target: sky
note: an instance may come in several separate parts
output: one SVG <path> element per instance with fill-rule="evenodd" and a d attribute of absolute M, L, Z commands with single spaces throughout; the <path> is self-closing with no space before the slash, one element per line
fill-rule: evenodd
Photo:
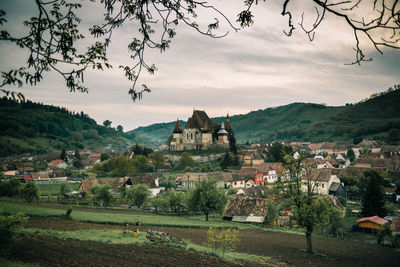
<path fill-rule="evenodd" d="M 187 26 L 178 25 L 176 38 L 172 39 L 171 48 L 162 53 L 157 50 L 146 50 L 146 59 L 149 64 L 155 64 L 158 70 L 154 75 L 142 75 L 139 84 L 145 83 L 153 91 L 149 94 L 145 94 L 141 101 L 133 102 L 128 93 L 130 83 L 117 66 L 132 64 L 127 48 L 129 41 L 137 31 L 135 24 L 131 23 L 114 32 L 112 43 L 108 51 L 110 63 L 114 66 L 112 70 L 100 71 L 88 71 L 85 76 L 85 86 L 89 88 L 89 94 L 70 93 L 61 77 L 55 73 L 47 73 L 42 82 L 35 86 L 25 85 L 21 88 L 6 87 L 23 93 L 28 100 L 65 107 L 71 110 L 87 113 L 100 124 L 105 120 L 112 120 L 112 126 L 122 125 L 125 131 L 160 122 L 167 122 L 179 119 L 185 120 L 192 115 L 193 109 L 205 110 L 210 117 L 241 114 L 260 109 L 288 104 L 294 102 L 324 103 L 335 106 L 358 102 L 374 93 L 383 91 L 400 82 L 400 50 L 384 49 L 381 56 L 362 36 L 361 41 L 366 54 L 374 60 L 360 65 L 346 65 L 354 60 L 354 38 L 352 30 L 340 19 L 328 15 L 316 32 L 314 41 L 310 42 L 298 25 L 303 12 L 309 26 L 315 18 L 315 12 L 311 6 L 295 6 L 299 1 L 294 2 L 287 7 L 293 12 L 295 30 L 293 36 L 287 37 L 283 31 L 288 30 L 286 17 L 281 16 L 281 1 L 262 2 L 254 8 L 255 22 L 251 27 L 236 32 L 221 21 L 220 34 L 229 30 L 229 34 L 224 38 L 214 39 L 199 34 Z M 6 10 L 8 22 L 4 27 L 18 35 L 23 33 L 22 21 L 37 13 L 33 0 L 2 0 L 0 8 Z M 0 71 L 7 71 L 18 66 L 23 66 L 27 60 L 26 52 L 4 41 L 0 41 Z M 83 19 L 80 29 L 86 34 L 88 27 L 101 21 L 102 8 L 97 1 L 82 1 L 83 7 L 79 14 Z M 242 1 L 212 1 L 233 23 L 243 6 Z M 206 25 L 217 15 L 200 11 L 198 20 L 201 27 Z M 91 39 L 87 39 L 80 46 L 85 47 Z M 361 15 L 369 10 L 360 10 Z"/>

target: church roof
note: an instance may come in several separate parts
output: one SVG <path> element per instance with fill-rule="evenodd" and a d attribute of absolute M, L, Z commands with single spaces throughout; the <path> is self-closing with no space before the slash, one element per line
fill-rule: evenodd
<path fill-rule="evenodd" d="M 186 124 L 185 129 L 191 129 L 196 128 L 202 130 L 208 125 L 208 129 L 212 123 L 205 111 L 195 110 L 194 109 L 192 117 L 189 118 Z"/>
<path fill-rule="evenodd" d="M 231 130 L 232 130 L 232 126 L 231 126 L 229 114 L 227 114 L 226 123 L 226 127 L 225 125 L 226 129 Z"/>
<path fill-rule="evenodd" d="M 218 135 L 221 135 L 228 134 L 228 133 L 225 129 L 224 123 L 222 121 L 221 123 L 221 128 L 218 132 Z"/>
<path fill-rule="evenodd" d="M 177 121 L 174 128 L 173 133 L 181 133 L 183 132 L 178 119 L 177 120 Z"/>

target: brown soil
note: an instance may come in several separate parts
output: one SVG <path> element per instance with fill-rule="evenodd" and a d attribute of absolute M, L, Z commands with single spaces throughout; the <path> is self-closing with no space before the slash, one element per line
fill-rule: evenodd
<path fill-rule="evenodd" d="M 116 245 L 68 240 L 64 240 L 36 237 L 37 238 L 27 237 L 21 243 L 16 246 L 16 252 L 12 254 L 19 260 L 37 262 L 45 265 L 54 266 L 60 265 L 67 266 L 77 266 L 81 265 L 92 266 L 99 264 L 107 266 L 128 266 L 132 265 L 143 266 L 161 265 L 166 266 L 192 266 L 196 265 L 219 266 L 226 264 L 206 255 L 196 254 L 164 247 L 129 245 Z M 317 237 L 313 238 L 313 248 L 322 255 L 309 255 L 304 252 L 305 240 L 303 235 L 290 234 L 278 232 L 265 231 L 261 230 L 241 230 L 239 237 L 241 241 L 237 251 L 252 254 L 268 256 L 283 262 L 291 266 L 307 266 L 311 265 L 322 266 L 397 266 L 400 261 L 400 253 L 391 248 L 385 248 L 349 240 L 323 238 Z M 76 222 L 64 219 L 30 218 L 27 227 L 61 230 L 94 229 L 124 229 L 119 225 L 107 225 Z M 206 229 L 198 229 L 159 227 L 151 227 L 154 229 L 166 232 L 184 240 L 189 240 L 194 243 L 203 245 L 206 240 Z M 134 257 L 134 264 L 130 259 Z M 58 255 L 65 253 L 66 256 Z M 142 231 L 147 230 L 142 227 Z M 28 242 L 33 242 L 31 246 Z M 136 251 L 133 255 L 131 251 Z"/>

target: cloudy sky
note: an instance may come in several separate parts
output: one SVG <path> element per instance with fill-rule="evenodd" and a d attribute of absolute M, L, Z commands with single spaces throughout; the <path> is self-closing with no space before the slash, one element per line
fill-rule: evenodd
<path fill-rule="evenodd" d="M 180 25 L 176 28 L 177 36 L 172 40 L 171 48 L 161 54 L 155 50 L 146 50 L 147 61 L 156 65 L 158 70 L 154 76 L 143 75 L 140 81 L 152 89 L 152 93 L 144 95 L 143 100 L 133 103 L 128 94 L 130 85 L 117 66 L 131 64 L 127 48 L 127 44 L 137 30 L 134 24 L 129 24 L 114 32 L 112 44 L 109 50 L 109 59 L 114 68 L 106 71 L 89 71 L 85 77 L 85 84 L 90 90 L 88 94 L 72 93 L 65 87 L 64 82 L 55 72 L 46 74 L 44 81 L 34 87 L 26 86 L 19 89 L 29 100 L 66 107 L 71 110 L 83 111 L 101 123 L 107 119 L 113 121 L 113 126 L 122 125 L 125 131 L 154 123 L 171 121 L 177 118 L 185 120 L 191 115 L 193 109 L 203 109 L 211 116 L 223 116 L 228 112 L 232 115 L 245 113 L 255 110 L 297 102 L 325 103 L 329 105 L 342 105 L 356 102 L 376 92 L 383 91 L 400 82 L 400 51 L 387 49 L 382 56 L 365 42 L 364 48 L 368 56 L 373 57 L 373 61 L 360 65 L 344 65 L 354 60 L 354 37 L 350 28 L 341 20 L 328 16 L 317 30 L 314 42 L 310 42 L 297 24 L 303 11 L 308 23 L 314 19 L 315 14 L 311 6 L 289 6 L 293 12 L 296 29 L 293 36 L 287 37 L 283 32 L 287 27 L 287 17 L 281 17 L 281 1 L 270 1 L 259 4 L 254 10 L 255 22 L 250 28 L 234 32 L 231 28 L 228 37 L 217 39 L 212 39 L 199 34 L 188 27 Z M 18 33 L 23 30 L 22 21 L 36 12 L 33 0 L 2 0 L 1 8 L 7 12 L 8 24 L 4 27 Z M 25 65 L 26 53 L 12 45 L 0 41 L 0 71 L 6 71 L 13 67 Z M 88 27 L 100 21 L 103 11 L 100 5 L 91 1 L 82 1 L 84 6 L 79 14 L 84 18 L 81 30 L 85 33 Z M 213 1 L 233 22 L 242 7 L 241 1 Z M 200 12 L 199 25 L 205 25 L 217 15 Z M 230 29 L 225 25 L 221 25 L 221 33 Z"/>

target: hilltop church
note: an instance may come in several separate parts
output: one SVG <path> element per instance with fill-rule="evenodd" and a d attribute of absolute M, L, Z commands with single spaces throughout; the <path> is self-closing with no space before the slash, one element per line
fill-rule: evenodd
<path fill-rule="evenodd" d="M 228 134 L 227 130 L 232 130 L 230 122 L 229 115 L 227 115 L 226 124 L 226 128 L 224 122 L 221 123 L 221 128 L 218 132 L 218 140 L 215 142 L 213 142 L 212 133 L 212 122 L 208 116 L 205 111 L 198 110 L 194 110 L 192 116 L 188 120 L 183 131 L 178 119 L 176 123 L 173 132 L 172 139 L 170 143 L 170 150 L 176 151 L 189 150 L 206 150 L 215 145 L 229 147 Z"/>

